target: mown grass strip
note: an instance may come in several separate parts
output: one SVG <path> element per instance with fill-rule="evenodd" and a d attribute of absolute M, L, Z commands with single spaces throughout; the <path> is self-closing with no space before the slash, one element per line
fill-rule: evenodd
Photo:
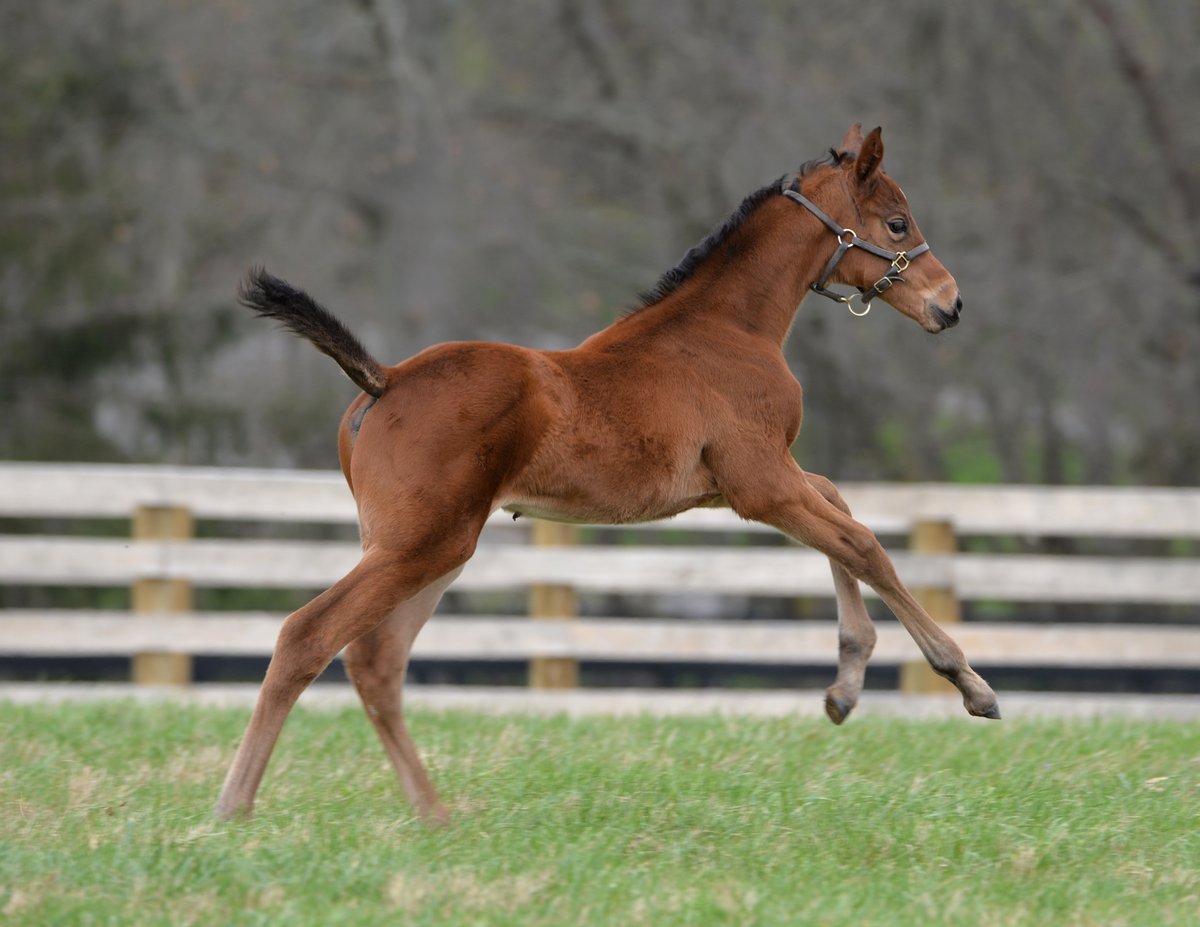
<path fill-rule="evenodd" d="M 447 830 L 428 830 L 413 820 L 362 712 L 296 712 L 289 721 L 250 823 L 218 824 L 210 811 L 246 715 L 242 712 L 112 703 L 83 706 L 0 706 L 0 922 L 15 924 L 601 924 L 1162 925 L 1196 923 L 1200 894 L 1200 724 L 1107 722 L 904 722 L 864 719 L 838 730 L 817 720 L 540 718 L 427 712 L 412 718 L 413 732 L 456 819 Z"/>

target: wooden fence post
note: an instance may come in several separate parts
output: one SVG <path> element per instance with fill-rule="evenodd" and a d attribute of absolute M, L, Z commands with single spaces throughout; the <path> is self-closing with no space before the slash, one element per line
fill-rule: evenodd
<path fill-rule="evenodd" d="M 910 535 L 910 550 L 923 554 L 954 554 L 958 548 L 953 524 L 948 521 L 932 521 L 920 521 L 915 524 Z M 951 586 L 913 587 L 913 594 L 934 620 L 941 624 L 954 624 L 961 621 L 961 609 L 956 590 Z M 934 673 L 925 660 L 902 665 L 900 675 L 900 690 L 908 694 L 937 694 L 958 692 L 951 683 Z"/>
<path fill-rule="evenodd" d="M 558 585 L 533 585 L 529 594 L 529 618 L 537 620 L 570 620 L 577 616 L 577 596 L 574 587 Z M 579 663 L 571 658 L 557 658 L 535 657 L 529 662 L 529 685 L 533 688 L 555 689 L 576 688 L 579 684 Z M 532 545 L 545 548 L 572 546 L 578 544 L 579 530 L 576 526 L 534 519 L 532 526 Z"/>
<path fill-rule="evenodd" d="M 192 513 L 186 508 L 158 506 L 137 506 L 132 519 L 132 536 L 135 541 L 160 541 L 177 542 L 189 540 L 195 534 Z M 132 588 L 132 608 L 135 613 L 167 614 L 189 612 L 193 606 L 192 586 L 186 579 L 139 578 L 134 581 Z M 192 683 L 192 657 L 185 653 L 157 652 L 138 652 L 132 656 L 132 681 L 144 685 L 186 685 Z"/>

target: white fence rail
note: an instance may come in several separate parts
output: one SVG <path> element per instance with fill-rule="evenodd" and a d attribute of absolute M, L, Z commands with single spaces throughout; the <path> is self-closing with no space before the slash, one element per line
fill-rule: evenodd
<path fill-rule="evenodd" d="M 0 464 L 0 520 L 131 519 L 130 538 L 10 533 L 0 536 L 0 586 L 133 588 L 133 610 L 0 610 L 0 655 L 145 655 L 145 681 L 187 682 L 190 655 L 269 655 L 282 615 L 193 611 L 190 598 L 194 587 L 323 589 L 357 562 L 357 546 L 350 542 L 193 538 L 193 520 L 347 524 L 355 521 L 353 502 L 339 474 L 163 467 Z M 952 545 L 892 552 L 900 574 L 950 621 L 960 601 L 1121 603 L 1200 609 L 1200 561 L 1189 554 L 1200 537 L 1200 490 L 861 484 L 841 487 L 857 516 L 882 534 L 921 537 L 921 526 L 942 526 L 942 537 L 982 535 L 1170 540 L 1183 554 L 1139 558 L 964 553 Z M 531 612 L 541 617 L 573 618 L 575 591 L 770 596 L 833 596 L 832 583 L 825 558 L 801 548 L 740 545 L 677 546 L 664 541 L 636 546 L 570 544 L 571 534 L 559 534 L 552 548 L 531 544 L 530 530 L 499 515 L 489 525 L 476 555 L 454 588 L 471 591 L 529 589 L 544 594 Z M 464 660 L 528 660 L 552 667 L 580 660 L 750 663 L 763 665 L 832 663 L 836 658 L 836 629 L 832 623 L 799 621 L 693 621 L 580 618 L 563 622 L 492 616 L 442 616 L 430 623 L 417 643 L 416 657 Z M 953 630 L 976 665 L 1200 668 L 1200 624 L 1007 624 L 966 622 Z M 728 512 L 704 509 L 652 526 L 732 538 L 768 529 L 742 522 Z M 882 623 L 875 663 L 907 664 L 919 655 L 897 624 Z M 173 658 L 165 671 L 154 656 Z"/>

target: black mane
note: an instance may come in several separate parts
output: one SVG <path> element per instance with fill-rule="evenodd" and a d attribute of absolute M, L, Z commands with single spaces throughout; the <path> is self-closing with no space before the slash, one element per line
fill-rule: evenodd
<path fill-rule="evenodd" d="M 635 312 L 656 304 L 675 292 L 695 271 L 749 216 L 761 204 L 772 196 L 781 194 L 788 176 L 803 177 L 819 166 L 838 165 L 845 156 L 831 148 L 826 155 L 806 162 L 795 175 L 785 175 L 748 195 L 735 211 L 698 244 L 689 249 L 677 265 L 664 273 L 653 287 L 639 294 L 639 305 L 630 310 Z"/>

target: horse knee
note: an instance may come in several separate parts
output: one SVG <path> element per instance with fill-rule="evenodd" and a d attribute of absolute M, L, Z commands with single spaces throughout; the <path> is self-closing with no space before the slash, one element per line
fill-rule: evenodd
<path fill-rule="evenodd" d="M 839 626 L 839 653 L 847 659 L 867 661 L 873 653 L 876 644 L 878 635 L 873 623 L 869 622 L 864 622 L 852 625 L 848 625 L 844 623 Z"/>

